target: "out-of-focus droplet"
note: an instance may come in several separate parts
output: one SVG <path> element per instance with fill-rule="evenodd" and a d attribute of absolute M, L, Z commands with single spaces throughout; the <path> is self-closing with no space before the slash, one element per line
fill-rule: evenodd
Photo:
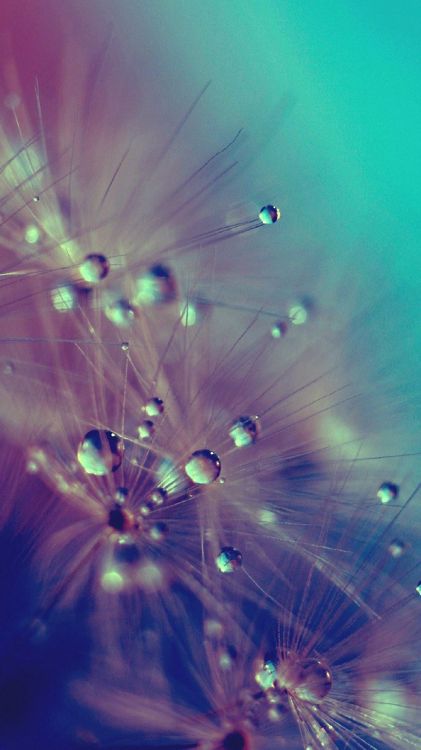
<path fill-rule="evenodd" d="M 145 420 L 138 426 L 137 430 L 139 439 L 145 441 L 150 440 L 153 436 L 155 429 L 154 422 L 150 420 Z"/>
<path fill-rule="evenodd" d="M 377 493 L 377 497 L 382 504 L 386 504 L 394 500 L 398 497 L 399 491 L 399 486 L 391 482 L 383 482 L 379 487 Z"/>
<path fill-rule="evenodd" d="M 416 592 L 421 596 L 421 582 L 420 580 L 417 584 L 416 588 Z"/>
<path fill-rule="evenodd" d="M 135 319 L 135 312 L 133 308 L 126 299 L 120 298 L 122 299 L 115 299 L 107 303 L 104 309 L 105 314 L 109 321 L 118 327 L 126 328 L 132 325 Z"/>
<path fill-rule="evenodd" d="M 390 555 L 394 558 L 399 558 L 405 553 L 406 549 L 406 543 L 398 539 L 393 539 L 388 548 Z"/>
<path fill-rule="evenodd" d="M 103 476 L 118 469 L 122 462 L 124 447 L 122 439 L 114 433 L 109 431 L 93 429 L 87 433 L 79 445 L 77 455 L 77 459 L 87 474 L 99 476 Z"/>
<path fill-rule="evenodd" d="M 149 417 L 157 417 L 164 412 L 164 404 L 163 400 L 157 397 L 153 397 L 144 405 L 144 410 Z"/>
<path fill-rule="evenodd" d="M 118 543 L 114 549 L 114 558 L 117 564 L 133 566 L 141 559 L 141 553 L 132 536 L 129 533 L 128 535 L 120 538 Z"/>
<path fill-rule="evenodd" d="M 259 213 L 259 218 L 262 224 L 271 224 L 275 223 L 281 219 L 281 213 L 280 209 L 272 205 L 268 205 L 263 207 L 262 207 Z"/>
<path fill-rule="evenodd" d="M 25 241 L 29 244 L 35 244 L 39 241 L 41 234 L 39 228 L 35 225 L 31 224 L 26 227 L 25 232 Z"/>
<path fill-rule="evenodd" d="M 103 574 L 101 578 L 101 585 L 104 591 L 111 593 L 117 593 L 123 590 L 126 582 L 123 573 L 113 568 L 108 568 Z"/>
<path fill-rule="evenodd" d="M 221 463 L 217 453 L 207 449 L 202 449 L 192 453 L 185 465 L 185 472 L 192 481 L 197 484 L 209 484 L 213 482 L 219 477 L 221 470 Z"/>
<path fill-rule="evenodd" d="M 121 343 L 120 347 L 122 351 L 127 352 L 129 349 L 129 342 L 124 341 L 124 342 Z"/>
<path fill-rule="evenodd" d="M 175 279 L 171 270 L 167 267 L 161 264 L 157 264 L 149 268 L 147 272 L 138 278 L 135 283 L 135 292 L 133 298 L 133 303 L 137 306 L 146 306 L 169 303 L 173 301 L 176 297 L 177 292 Z"/>
<path fill-rule="evenodd" d="M 114 497 L 115 502 L 120 504 L 124 504 L 127 499 L 129 493 L 128 488 L 124 487 L 118 487 L 116 490 Z"/>
<path fill-rule="evenodd" d="M 157 509 L 162 506 L 167 498 L 167 492 L 162 488 L 155 488 L 149 495 L 147 499 L 143 502 L 140 508 L 140 511 L 143 516 L 146 516 Z"/>
<path fill-rule="evenodd" d="M 9 376 L 14 374 L 15 370 L 15 366 L 14 366 L 13 362 L 9 361 L 3 363 L 2 369 L 2 373 Z"/>
<path fill-rule="evenodd" d="M 270 659 L 266 659 L 260 666 L 256 672 L 255 679 L 258 684 L 262 689 L 266 691 L 273 687 L 277 677 L 276 665 L 274 661 Z"/>
<path fill-rule="evenodd" d="M 40 201 L 40 197 L 38 195 L 34 195 L 36 196 L 33 196 L 32 200 L 34 201 L 32 202 L 38 202 Z"/>
<path fill-rule="evenodd" d="M 238 569 L 242 564 L 242 555 L 240 551 L 232 547 L 223 547 L 220 552 L 215 559 L 216 566 L 218 570 L 222 573 L 231 573 Z"/>
<path fill-rule="evenodd" d="M 203 313 L 204 303 L 200 304 L 191 300 L 185 300 L 179 304 L 180 317 L 180 321 L 183 326 L 187 328 L 192 327 L 198 324 L 203 318 Z"/>
<path fill-rule="evenodd" d="M 76 293 L 73 287 L 69 285 L 61 285 L 51 290 L 51 296 L 53 307 L 60 312 L 65 312 L 74 309 L 76 302 Z"/>
<path fill-rule="evenodd" d="M 298 303 L 291 306 L 288 311 L 288 316 L 291 323 L 296 326 L 304 325 L 307 321 L 308 317 L 308 311 L 303 304 Z"/>
<path fill-rule="evenodd" d="M 277 339 L 283 338 L 286 334 L 288 330 L 288 325 L 287 321 L 278 321 L 272 325 L 271 330 L 271 334 L 272 338 Z"/>
<path fill-rule="evenodd" d="M 149 532 L 150 536 L 153 541 L 162 541 L 168 533 L 168 526 L 162 521 L 158 521 L 151 525 Z"/>
<path fill-rule="evenodd" d="M 229 670 L 233 665 L 237 657 L 237 653 L 235 647 L 231 645 L 225 647 L 221 647 L 218 651 L 218 662 L 221 669 L 225 671 Z"/>
<path fill-rule="evenodd" d="M 103 254 L 88 254 L 79 267 L 80 277 L 86 282 L 93 285 L 97 284 L 107 276 L 109 272 L 109 261 Z"/>
<path fill-rule="evenodd" d="M 258 418 L 254 416 L 241 416 L 233 423 L 229 431 L 229 435 L 233 441 L 235 446 L 239 448 L 248 446 L 255 443 L 258 437 L 260 430 L 260 424 Z"/>

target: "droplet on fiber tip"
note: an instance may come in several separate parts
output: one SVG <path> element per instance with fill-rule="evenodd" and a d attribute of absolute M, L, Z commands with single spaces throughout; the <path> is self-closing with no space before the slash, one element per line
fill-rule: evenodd
<path fill-rule="evenodd" d="M 379 487 L 377 493 L 377 497 L 382 504 L 386 504 L 394 500 L 398 497 L 399 491 L 399 486 L 391 482 L 383 482 Z"/>
<path fill-rule="evenodd" d="M 115 472 L 120 466 L 122 462 L 124 447 L 122 439 L 114 433 L 109 431 L 93 429 L 87 433 L 79 445 L 77 453 L 77 458 L 80 464 L 87 474 L 91 474 L 97 476 L 104 476 L 111 472 Z"/>
<path fill-rule="evenodd" d="M 209 449 L 203 449 L 193 452 L 184 467 L 186 475 L 196 484 L 209 484 L 213 482 L 219 477 L 221 470 L 221 463 L 217 454 Z"/>
<path fill-rule="evenodd" d="M 80 264 L 79 269 L 80 274 L 83 280 L 84 281 L 90 284 L 97 284 L 109 274 L 109 261 L 103 254 L 90 254 L 85 257 L 84 261 Z"/>
<path fill-rule="evenodd" d="M 134 304 L 138 306 L 146 306 L 169 303 L 175 299 L 177 291 L 175 279 L 171 270 L 167 267 L 161 264 L 155 264 L 149 268 L 147 272 L 138 278 L 135 283 L 135 293 L 133 299 Z"/>
<path fill-rule="evenodd" d="M 164 404 L 163 400 L 157 397 L 153 397 L 144 405 L 144 410 L 149 417 L 157 417 L 164 412 Z"/>
<path fill-rule="evenodd" d="M 260 430 L 260 424 L 258 418 L 255 416 L 240 416 L 232 425 L 229 431 L 229 435 L 237 448 L 247 447 L 248 446 L 255 443 L 258 437 Z"/>
<path fill-rule="evenodd" d="M 240 551 L 232 547 L 223 547 L 220 552 L 215 559 L 216 566 L 221 573 L 231 573 L 241 567 L 242 563 L 242 555 Z"/>
<path fill-rule="evenodd" d="M 259 213 L 259 218 L 262 224 L 271 224 L 275 223 L 281 219 L 281 213 L 280 209 L 275 206 L 269 204 L 269 205 L 262 207 Z"/>
<path fill-rule="evenodd" d="M 288 330 L 288 325 L 287 321 L 278 321 L 272 325 L 271 330 L 271 335 L 273 339 L 278 339 L 283 338 L 286 334 Z"/>
<path fill-rule="evenodd" d="M 145 441 L 149 440 L 153 437 L 155 430 L 155 426 L 153 421 L 149 420 L 145 420 L 138 426 L 137 430 L 139 439 Z"/>
<path fill-rule="evenodd" d="M 135 312 L 133 308 L 127 300 L 123 298 L 108 302 L 104 309 L 105 314 L 109 321 L 118 327 L 126 328 L 132 325 L 135 319 Z"/>

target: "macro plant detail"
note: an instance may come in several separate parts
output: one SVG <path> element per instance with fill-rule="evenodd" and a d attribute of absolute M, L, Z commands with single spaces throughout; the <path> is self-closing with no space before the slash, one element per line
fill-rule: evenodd
<path fill-rule="evenodd" d="M 326 165 L 326 175 L 316 181 L 312 158 L 288 121 L 301 106 L 262 79 L 268 114 L 243 116 L 250 99 L 257 114 L 263 105 L 256 85 L 243 100 L 243 75 L 230 79 L 229 53 L 210 55 L 210 70 L 226 63 L 227 81 L 207 80 L 208 64 L 186 68 L 190 46 L 175 46 L 203 9 L 189 0 L 176 11 L 169 0 L 156 3 L 71 2 L 64 8 L 52 0 L 20 0 L 2 10 L 0 62 L 0 410 L 3 482 L 0 522 L 4 573 L 0 576 L 2 672 L 0 678 L 0 747 L 6 750 L 90 749 L 307 750 L 409 750 L 419 745 L 420 662 L 419 381 L 414 351 L 419 315 L 407 285 L 403 305 L 398 261 L 372 235 L 350 242 L 342 194 Z M 282 39 L 286 68 L 296 56 L 283 35 L 289 11 L 265 0 L 273 26 L 248 25 L 258 11 L 253 2 L 238 22 L 255 45 L 261 33 L 274 55 Z M 217 28 L 217 1 L 202 42 L 219 49 L 229 24 Z M 233 44 L 247 70 L 244 39 Z M 304 95 L 304 60 L 296 89 Z M 377 223 L 373 201 L 369 223 Z M 229 115 L 228 100 L 239 104 Z M 319 108 L 328 115 L 328 99 Z"/>

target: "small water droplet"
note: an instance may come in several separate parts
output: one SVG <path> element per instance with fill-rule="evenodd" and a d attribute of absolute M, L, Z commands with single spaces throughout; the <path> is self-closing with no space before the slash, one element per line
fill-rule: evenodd
<path fill-rule="evenodd" d="M 255 443 L 258 437 L 260 430 L 260 423 L 256 417 L 246 416 L 241 416 L 233 423 L 229 431 L 229 435 L 233 441 L 235 446 L 239 448 L 248 446 Z"/>
<path fill-rule="evenodd" d="M 215 562 L 218 570 L 222 573 L 231 573 L 238 569 L 242 564 L 242 555 L 240 551 L 232 547 L 223 547 L 220 552 L 215 559 Z"/>
<path fill-rule="evenodd" d="M 391 482 L 383 482 L 379 487 L 377 493 L 377 497 L 382 504 L 386 504 L 394 500 L 398 497 L 399 491 L 399 486 Z"/>
<path fill-rule="evenodd" d="M 110 266 L 107 258 L 101 254 L 88 254 L 78 268 L 82 279 L 89 284 L 97 284 L 108 275 Z"/>
<path fill-rule="evenodd" d="M 157 417 L 164 412 L 164 404 L 163 400 L 157 397 L 153 397 L 144 405 L 144 410 L 149 417 Z"/>
<path fill-rule="evenodd" d="M 271 224 L 275 223 L 281 219 L 281 213 L 280 209 L 273 205 L 269 205 L 262 207 L 259 213 L 259 218 L 262 224 Z"/>

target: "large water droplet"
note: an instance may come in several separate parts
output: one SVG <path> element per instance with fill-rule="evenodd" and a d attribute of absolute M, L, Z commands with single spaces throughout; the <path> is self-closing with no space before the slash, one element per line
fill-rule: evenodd
<path fill-rule="evenodd" d="M 211 450 L 204 449 L 193 452 L 185 465 L 185 472 L 192 481 L 197 484 L 209 484 L 213 482 L 219 477 L 221 470 L 221 463 L 217 454 Z"/>
<path fill-rule="evenodd" d="M 102 476 L 115 471 L 120 467 L 122 461 L 124 448 L 123 442 L 121 438 L 113 432 L 93 429 L 87 433 L 79 445 L 77 455 L 77 459 L 87 474 Z"/>
<path fill-rule="evenodd" d="M 109 263 L 107 258 L 101 254 L 88 254 L 79 267 L 79 271 L 82 279 L 89 284 L 97 284 L 108 275 L 109 269 Z"/>
<path fill-rule="evenodd" d="M 276 223 L 281 217 L 281 213 L 280 209 L 272 205 L 268 205 L 263 207 L 262 207 L 259 213 L 259 218 L 262 224 L 269 224 Z"/>

